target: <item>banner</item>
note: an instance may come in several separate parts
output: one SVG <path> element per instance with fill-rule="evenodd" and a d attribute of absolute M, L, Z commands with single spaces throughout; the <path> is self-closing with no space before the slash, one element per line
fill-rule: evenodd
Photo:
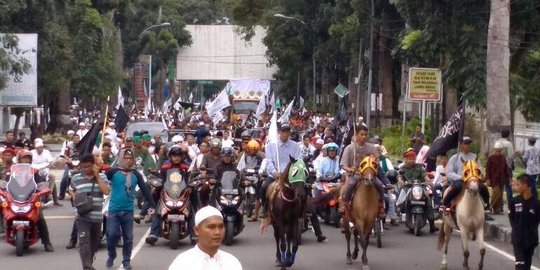
<path fill-rule="evenodd" d="M 438 135 L 432 144 L 426 156 L 432 158 L 437 156 L 457 147 L 458 146 L 459 138 L 462 133 L 462 129 L 464 128 L 465 118 L 465 106 L 461 105 L 458 109 L 449 119 L 445 124 L 439 131 Z"/>
<path fill-rule="evenodd" d="M 118 133 L 119 133 L 123 132 L 127 125 L 129 121 L 129 117 L 123 106 L 121 105 L 118 109 L 114 122 L 115 124 L 115 128 L 117 132 Z"/>
<path fill-rule="evenodd" d="M 7 76 L 6 87 L 0 91 L 0 106 L 31 107 L 36 107 L 38 94 L 37 95 L 38 75 L 37 70 L 38 64 L 37 60 L 38 50 L 38 34 L 10 34 L 17 37 L 18 43 L 17 49 L 10 50 L 8 49 L 3 49 L 3 53 L 5 53 L 7 57 L 21 61 L 25 61 L 31 66 L 27 74 L 17 75 L 6 74 Z M 5 34 L 0 34 L 0 36 L 5 37 Z"/>
<path fill-rule="evenodd" d="M 261 98 L 258 105 L 257 109 L 255 113 L 255 118 L 258 120 L 260 120 L 261 115 L 266 111 L 266 96 L 262 98 Z"/>
<path fill-rule="evenodd" d="M 117 104 L 115 108 L 118 109 L 121 107 L 119 106 L 124 106 L 124 100 L 120 86 L 118 88 L 117 100 Z"/>

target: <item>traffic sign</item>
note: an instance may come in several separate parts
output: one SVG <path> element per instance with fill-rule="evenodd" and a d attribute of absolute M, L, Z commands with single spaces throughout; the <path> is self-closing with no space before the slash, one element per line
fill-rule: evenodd
<path fill-rule="evenodd" d="M 415 68 L 409 68 L 409 85 L 407 95 L 408 100 L 413 101 L 417 101 L 440 102 L 442 95 L 442 78 L 441 73 L 439 69 L 429 68 Z"/>

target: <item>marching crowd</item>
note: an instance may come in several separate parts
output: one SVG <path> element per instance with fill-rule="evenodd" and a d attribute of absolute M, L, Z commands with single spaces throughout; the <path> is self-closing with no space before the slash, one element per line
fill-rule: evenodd
<path fill-rule="evenodd" d="M 240 262 L 232 255 L 219 250 L 224 231 L 222 213 L 214 208 L 215 188 L 224 172 L 235 171 L 241 175 L 248 169 L 256 170 L 262 179 L 257 187 L 258 198 L 247 220 L 256 221 L 262 217 L 261 229 L 264 231 L 271 221 L 267 212 L 266 191 L 269 185 L 281 176 L 290 158 L 303 159 L 313 169 L 314 181 L 308 200 L 320 202 L 320 181 L 332 179 L 339 183 L 344 183 L 340 206 L 340 213 L 347 212 L 358 179 L 355 175 L 361 159 L 366 156 L 377 157 L 379 170 L 376 185 L 379 195 L 380 215 L 388 218 L 391 225 L 397 226 L 401 220 L 395 204 L 384 206 L 385 188 L 402 186 L 407 181 L 419 180 L 426 183 L 434 198 L 427 202 L 430 233 L 438 230 L 434 223 L 438 210 L 443 213 L 452 212 L 452 200 L 459 195 L 467 178 L 462 175 L 464 161 L 478 159 L 471 151 L 472 137 L 461 136 L 458 151 L 449 158 L 446 154 L 440 154 L 435 161 L 427 157 L 426 139 L 418 127 L 410 138 L 411 148 L 403 153 L 403 163 L 391 162 L 381 137 L 369 137 L 368 128 L 361 120 L 351 126 L 326 114 L 293 114 L 290 121 L 279 124 L 276 130 L 271 130 L 271 122 L 264 119 L 256 123 L 233 115 L 230 121 L 215 123 L 204 111 L 191 113 L 186 117 L 164 122 L 172 135 L 168 142 L 161 135 L 142 130 L 127 134 L 122 130 L 116 130 L 114 120 L 98 135 L 92 152 L 80 153 L 80 142 L 93 126 L 81 121 L 78 130 L 69 130 L 59 157 L 66 163 L 58 191 L 53 177 L 48 169 L 57 162 L 46 148 L 41 137 L 31 141 L 20 131 L 18 140 L 10 130 L 1 144 L 2 163 L 0 169 L 0 179 L 9 180 L 11 165 L 19 163 L 31 163 L 35 169 L 35 182 L 48 182 L 52 193 L 51 204 L 62 206 L 61 201 L 69 197 L 77 212 L 67 249 L 75 248 L 78 242 L 83 269 L 94 269 L 93 261 L 102 239 L 106 238 L 108 255 L 106 266 L 112 267 L 117 256 L 115 247 L 122 246 L 122 264 L 125 269 L 131 269 L 131 255 L 133 244 L 133 223 L 151 222 L 151 234 L 145 239 L 148 245 L 153 246 L 160 237 L 161 217 L 155 212 L 161 189 L 149 185 L 146 180 L 154 176 L 166 179 L 168 170 L 180 169 L 186 182 L 196 175 L 209 175 L 210 190 L 199 190 L 191 197 L 193 208 L 188 232 L 194 248 L 178 256 L 169 269 L 181 269 L 182 265 L 192 265 L 194 269 L 205 269 L 202 264 L 227 266 L 207 269 L 241 269 Z M 495 214 L 502 213 L 503 189 L 507 196 L 515 246 L 522 247 L 516 249 L 516 269 L 530 269 L 531 247 L 538 245 L 538 222 L 540 215 L 536 190 L 536 179 L 540 171 L 539 152 L 534 138 L 529 139 L 529 146 L 523 154 L 515 152 L 509 139 L 510 131 L 503 131 L 486 163 L 486 170 L 475 171 L 473 176 L 486 181 L 480 185 L 480 192 L 487 210 Z M 316 205 L 306 208 L 318 242 L 325 242 L 326 238 L 320 229 Z M 54 250 L 48 235 L 47 225 L 41 213 L 38 225 L 41 239 L 46 251 Z M 512 171 L 517 158 L 526 164 L 526 174 L 513 181 Z M 429 161 L 437 163 L 433 171 L 427 170 Z M 513 198 L 512 186 L 523 195 Z M 523 215 L 523 209 L 533 209 L 533 215 Z M 273 132 L 277 132 L 277 141 L 270 141 Z M 448 188 L 447 194 L 443 199 L 442 194 Z M 528 189 L 533 199 L 528 198 Z M 491 197 L 487 187 L 492 189 Z"/>

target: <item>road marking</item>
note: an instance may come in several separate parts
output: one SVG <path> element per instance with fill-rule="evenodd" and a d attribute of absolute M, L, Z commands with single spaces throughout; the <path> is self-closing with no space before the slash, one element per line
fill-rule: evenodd
<path fill-rule="evenodd" d="M 486 242 L 485 241 L 485 246 L 506 258 L 512 261 L 515 261 L 515 257 L 508 253 L 500 249 L 499 249 L 492 245 Z M 540 270 L 540 268 L 539 268 L 535 266 L 531 266 L 531 269 L 534 270 Z"/>
<path fill-rule="evenodd" d="M 69 219 L 73 219 L 74 217 L 74 215 L 69 215 L 71 216 L 45 216 L 45 219 L 48 220 L 54 220 Z"/>
<path fill-rule="evenodd" d="M 138 243 L 132 251 L 132 254 L 130 259 L 133 260 L 137 254 L 142 248 L 145 242 L 146 237 L 148 237 L 150 233 L 150 229 L 149 227 Z M 123 268 L 123 266 L 121 266 L 117 269 L 120 270 L 124 269 Z"/>

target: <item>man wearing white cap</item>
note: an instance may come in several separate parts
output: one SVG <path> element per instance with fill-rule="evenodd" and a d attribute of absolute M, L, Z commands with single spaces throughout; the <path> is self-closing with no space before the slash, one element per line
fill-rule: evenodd
<path fill-rule="evenodd" d="M 82 123 L 79 123 L 79 128 L 76 133 L 81 139 L 85 136 L 88 131 L 87 127 L 86 129 L 86 124 L 84 122 L 80 122 Z"/>
<path fill-rule="evenodd" d="M 223 217 L 220 211 L 210 205 L 202 208 L 195 214 L 194 231 L 198 238 L 197 245 L 191 249 L 184 252 L 179 255 L 167 269 L 172 270 L 188 269 L 192 270 L 241 270 L 242 267 L 238 259 L 229 253 L 219 250 L 220 245 L 223 240 L 225 231 Z"/>
<path fill-rule="evenodd" d="M 44 176 L 49 182 L 50 189 L 52 190 L 53 200 L 54 200 L 54 204 L 59 206 L 61 205 L 58 201 L 56 186 L 55 180 L 52 175 L 49 174 L 49 167 L 54 160 L 49 150 L 44 149 L 44 144 L 42 138 L 38 138 L 34 140 L 34 145 L 35 149 L 31 150 L 32 156 L 32 167 L 39 170 L 40 175 Z"/>

